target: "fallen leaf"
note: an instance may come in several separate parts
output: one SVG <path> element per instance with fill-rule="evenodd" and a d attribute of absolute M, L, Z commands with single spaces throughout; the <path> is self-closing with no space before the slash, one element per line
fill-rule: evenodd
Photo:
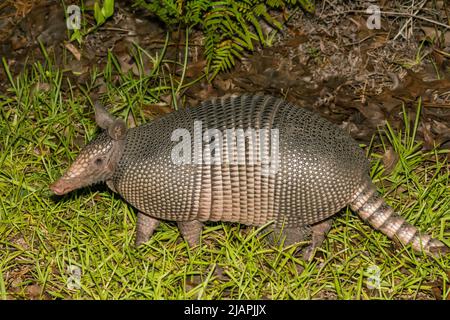
<path fill-rule="evenodd" d="M 422 133 L 423 139 L 424 141 L 423 150 L 432 150 L 435 146 L 436 142 L 432 133 L 431 132 L 430 127 L 431 129 L 431 124 L 428 122 L 426 122 L 421 125 L 419 129 L 420 133 Z"/>
<path fill-rule="evenodd" d="M 361 114 L 375 127 L 380 126 L 385 124 L 386 120 L 386 116 L 381 107 L 376 103 L 369 103 L 368 105 L 364 105 L 360 103 L 359 102 L 356 106 L 356 107 Z"/>
<path fill-rule="evenodd" d="M 34 284 L 27 287 L 27 292 L 30 298 L 30 299 L 34 300 L 39 298 L 41 294 L 42 290 L 41 286 L 37 284 Z"/>
<path fill-rule="evenodd" d="M 398 162 L 399 158 L 399 156 L 394 150 L 392 146 L 389 146 L 383 156 L 382 161 L 385 170 L 384 174 L 386 175 L 392 172 Z"/>
<path fill-rule="evenodd" d="M 81 57 L 81 54 L 79 50 L 71 43 L 67 42 L 65 45 L 66 48 L 72 53 L 76 60 L 80 61 Z"/>
<path fill-rule="evenodd" d="M 445 33 L 437 28 L 435 27 L 428 27 L 426 26 L 421 28 L 424 34 L 425 38 L 427 38 L 431 40 L 441 39 L 442 38 L 444 42 L 444 46 L 450 46 L 450 31 L 446 31 Z"/>

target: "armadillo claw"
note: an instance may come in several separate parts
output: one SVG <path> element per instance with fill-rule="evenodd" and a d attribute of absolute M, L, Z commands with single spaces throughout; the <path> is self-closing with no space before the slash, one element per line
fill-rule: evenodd
<path fill-rule="evenodd" d="M 159 220 L 156 219 L 140 212 L 139 212 L 137 216 L 136 237 L 135 242 L 135 246 L 138 247 L 148 241 L 159 224 Z"/>
<path fill-rule="evenodd" d="M 187 221 L 179 222 L 177 224 L 181 234 L 188 245 L 191 248 L 198 246 L 200 243 L 201 234 L 203 225 L 204 224 L 199 221 L 195 220 L 191 221 Z"/>
<path fill-rule="evenodd" d="M 311 226 L 312 234 L 312 240 L 310 245 L 303 250 L 303 259 L 306 261 L 311 261 L 315 258 L 316 249 L 322 245 L 324 241 L 327 234 L 331 228 L 333 221 L 332 217 L 328 219 Z"/>

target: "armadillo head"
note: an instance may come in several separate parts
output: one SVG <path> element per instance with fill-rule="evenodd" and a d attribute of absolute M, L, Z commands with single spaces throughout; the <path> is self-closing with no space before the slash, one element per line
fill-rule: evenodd
<path fill-rule="evenodd" d="M 62 195 L 79 188 L 87 186 L 92 184 L 109 180 L 113 175 L 122 154 L 127 129 L 124 121 L 113 117 L 102 107 L 98 103 L 95 106 L 96 115 L 95 113 L 96 122 L 104 131 L 84 147 L 73 163 L 61 178 L 49 186 L 56 195 Z"/>

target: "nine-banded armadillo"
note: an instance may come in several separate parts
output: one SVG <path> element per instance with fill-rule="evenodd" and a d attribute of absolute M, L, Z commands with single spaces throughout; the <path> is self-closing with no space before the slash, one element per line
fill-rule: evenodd
<path fill-rule="evenodd" d="M 430 254 L 448 252 L 449 248 L 439 241 L 421 233 L 392 210 L 377 192 L 368 174 L 368 162 L 358 144 L 338 127 L 310 111 L 274 97 L 259 95 L 244 95 L 236 97 L 218 98 L 207 101 L 194 108 L 183 108 L 150 123 L 127 130 L 124 121 L 113 117 L 96 104 L 96 122 L 104 131 L 86 146 L 68 170 L 51 188 L 58 195 L 98 182 L 106 181 L 107 185 L 138 210 L 136 245 L 148 240 L 161 220 L 177 221 L 181 233 L 190 246 L 198 245 L 203 221 L 226 221 L 258 226 L 273 222 L 272 229 L 283 231 L 288 243 L 303 241 L 307 227 L 312 231 L 312 242 L 309 252 L 321 243 L 330 226 L 330 217 L 347 205 L 376 229 L 406 245 L 410 243 L 413 249 Z"/>

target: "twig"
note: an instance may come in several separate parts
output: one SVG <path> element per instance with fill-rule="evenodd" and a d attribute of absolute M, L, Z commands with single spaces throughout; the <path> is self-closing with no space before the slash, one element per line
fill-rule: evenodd
<path fill-rule="evenodd" d="M 441 50 L 434 48 L 433 49 L 434 51 L 447 57 L 450 58 L 450 53 L 445 52 Z"/>
<path fill-rule="evenodd" d="M 373 33 L 372 35 L 367 36 L 360 40 L 355 42 L 349 43 L 344 45 L 344 47 L 358 45 L 367 40 L 374 37 Z"/>
<path fill-rule="evenodd" d="M 434 108 L 450 108 L 450 104 L 444 104 L 428 103 L 423 103 L 424 108 L 425 107 Z"/>
<path fill-rule="evenodd" d="M 100 28 L 100 30 L 105 31 L 116 31 L 121 32 L 134 33 L 131 35 L 135 35 L 136 34 L 135 31 L 128 29 L 119 28 L 113 27 L 104 27 Z"/>
<path fill-rule="evenodd" d="M 0 10 L 1 10 L 6 7 L 10 4 L 9 2 L 5 2 L 1 4 L 0 5 Z"/>
<path fill-rule="evenodd" d="M 413 17 L 410 17 L 403 26 L 402 26 L 397 34 L 393 39 L 394 41 L 403 33 L 404 29 L 406 29 L 411 22 L 411 29 L 413 29 L 412 20 L 413 22 Z M 423 7 L 427 2 L 427 0 L 424 0 L 419 6 L 417 10 L 412 14 L 417 15 Z M 408 38 L 408 34 L 406 37 Z M 414 6 L 410 7 L 413 8 L 413 7 Z"/>

